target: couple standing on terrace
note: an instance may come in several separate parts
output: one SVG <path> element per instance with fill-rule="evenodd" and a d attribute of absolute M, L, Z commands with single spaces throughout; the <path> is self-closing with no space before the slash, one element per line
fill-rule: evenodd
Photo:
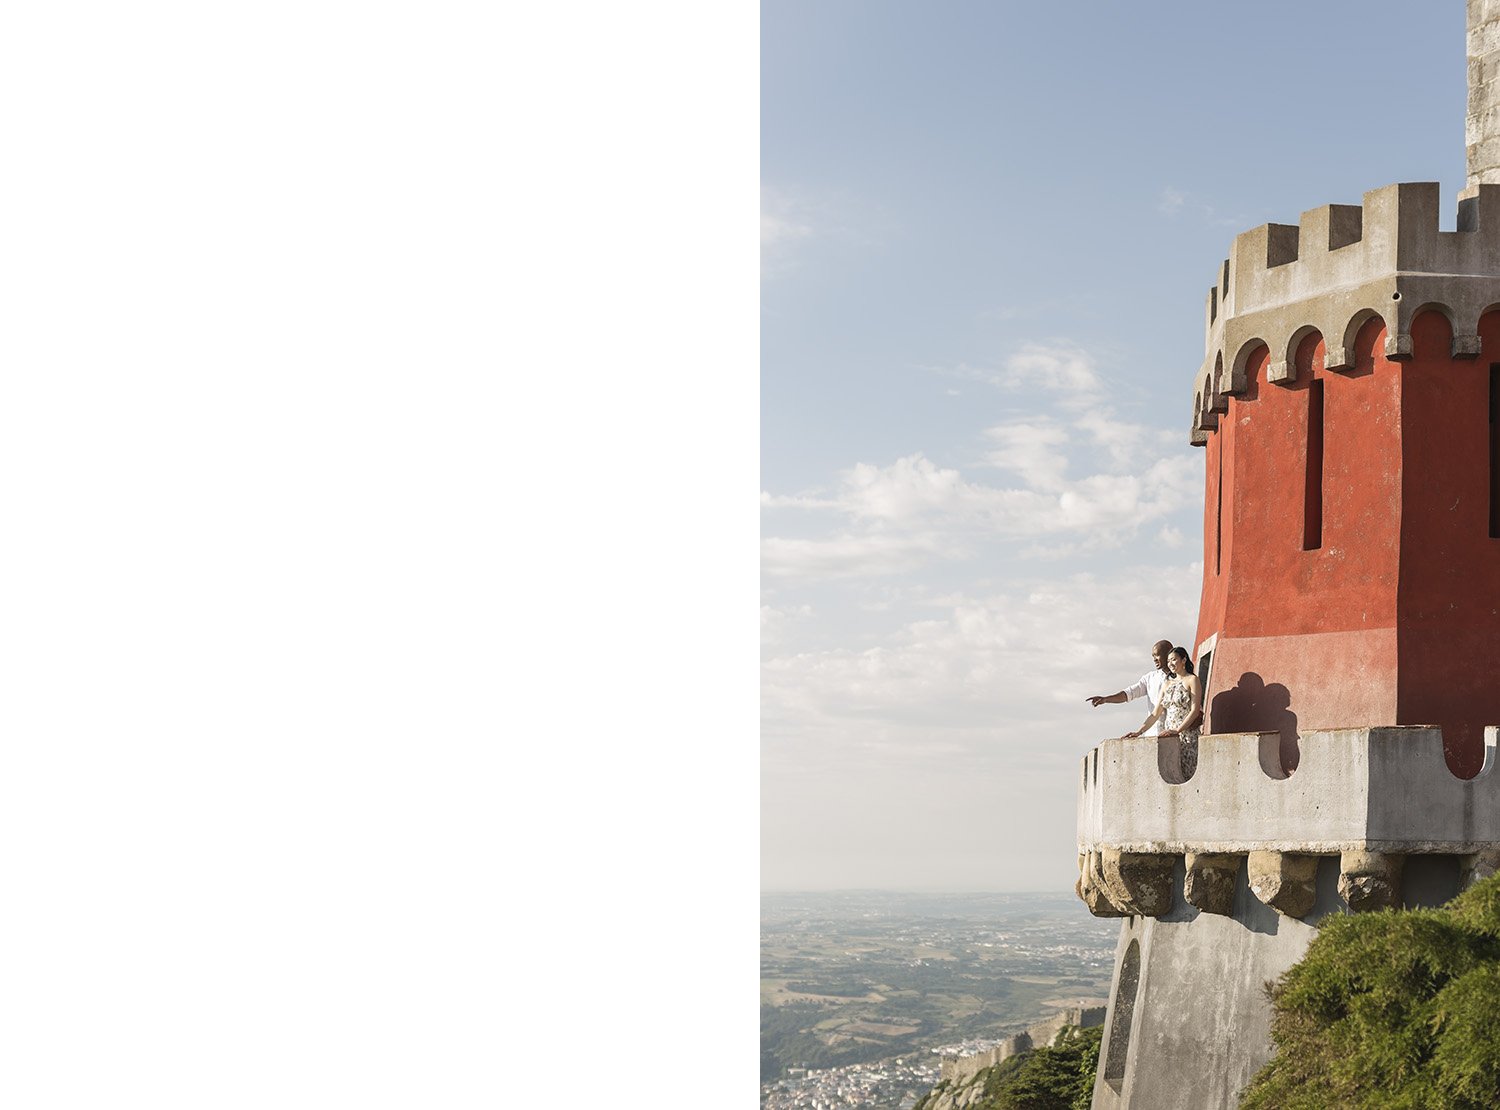
<path fill-rule="evenodd" d="M 1120 703 L 1146 696 L 1153 705 L 1152 711 L 1139 728 L 1124 735 L 1131 737 L 1154 735 L 1180 738 L 1185 757 L 1190 749 L 1195 748 L 1203 718 L 1203 687 L 1186 649 L 1162 640 L 1152 645 L 1151 654 L 1154 669 L 1126 688 L 1111 695 L 1096 695 L 1085 699 L 1095 707 L 1107 703 Z"/>

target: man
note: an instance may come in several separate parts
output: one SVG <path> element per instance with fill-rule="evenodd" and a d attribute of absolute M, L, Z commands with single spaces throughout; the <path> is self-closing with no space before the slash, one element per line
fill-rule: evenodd
<path fill-rule="evenodd" d="M 1150 650 L 1155 669 L 1143 675 L 1134 683 L 1123 690 L 1107 696 L 1092 696 L 1085 699 L 1095 708 L 1105 703 L 1123 703 L 1136 698 L 1145 697 L 1153 708 L 1158 702 L 1163 685 L 1169 676 L 1167 660 L 1174 647 L 1169 641 L 1162 640 L 1155 643 Z M 1141 735 L 1156 736 L 1161 726 L 1159 719 Z"/>

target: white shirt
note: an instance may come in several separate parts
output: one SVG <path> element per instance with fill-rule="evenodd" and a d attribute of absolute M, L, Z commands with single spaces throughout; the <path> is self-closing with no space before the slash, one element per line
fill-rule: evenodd
<path fill-rule="evenodd" d="M 1163 686 L 1169 675 L 1158 668 L 1145 674 L 1136 682 L 1125 689 L 1127 701 L 1146 697 L 1153 708 L 1158 704 Z M 1142 735 L 1149 736 L 1157 736 L 1164 722 L 1159 717 Z"/>

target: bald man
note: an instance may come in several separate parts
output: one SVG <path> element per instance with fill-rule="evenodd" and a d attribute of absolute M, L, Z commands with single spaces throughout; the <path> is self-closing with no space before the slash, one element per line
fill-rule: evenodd
<path fill-rule="evenodd" d="M 1155 669 L 1143 675 L 1136 682 L 1122 690 L 1106 696 L 1100 695 L 1085 698 L 1095 708 L 1106 703 L 1124 703 L 1137 698 L 1145 697 L 1153 708 L 1158 702 L 1163 684 L 1168 677 L 1167 660 L 1174 647 L 1169 641 L 1160 640 L 1151 647 L 1151 656 Z M 1141 735 L 1156 736 L 1161 726 L 1159 719 Z"/>

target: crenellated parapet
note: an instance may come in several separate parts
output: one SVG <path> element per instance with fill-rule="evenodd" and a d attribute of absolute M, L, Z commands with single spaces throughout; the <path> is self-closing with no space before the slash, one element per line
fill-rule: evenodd
<path fill-rule="evenodd" d="M 1352 911 L 1401 905 L 1404 862 L 1412 855 L 1456 857 L 1463 885 L 1500 868 L 1500 774 L 1494 773 L 1497 728 L 1486 728 L 1486 758 L 1480 774 L 1466 781 L 1451 774 L 1444 760 L 1441 730 L 1429 727 L 1364 728 L 1303 733 L 1295 774 L 1283 770 L 1280 733 L 1205 735 L 1199 738 L 1195 763 L 1184 760 L 1177 739 L 1123 738 L 1104 741 L 1083 759 L 1079 788 L 1079 895 L 1097 916 L 1163 916 L 1181 901 L 1209 913 L 1230 915 L 1242 866 L 1254 897 L 1286 916 L 1304 917 L 1313 909 L 1318 859 L 1338 857 L 1338 895 Z"/>
<path fill-rule="evenodd" d="M 1296 348 L 1309 333 L 1321 334 L 1327 370 L 1353 370 L 1355 335 L 1376 316 L 1385 324 L 1385 357 L 1400 360 L 1412 355 L 1411 323 L 1420 312 L 1433 308 L 1445 314 L 1453 328 L 1453 358 L 1475 358 L 1480 352 L 1478 321 L 1489 310 L 1500 306 L 1500 185 L 1472 185 L 1460 196 L 1456 231 L 1439 228 L 1439 184 L 1403 182 L 1365 193 L 1362 205 L 1328 205 L 1305 212 L 1298 224 L 1266 224 L 1238 235 L 1206 298 L 1205 358 L 1195 380 L 1192 443 L 1203 445 L 1231 397 L 1246 390 L 1248 357 L 1263 344 L 1270 351 L 1269 381 L 1287 384 L 1295 380 Z"/>

